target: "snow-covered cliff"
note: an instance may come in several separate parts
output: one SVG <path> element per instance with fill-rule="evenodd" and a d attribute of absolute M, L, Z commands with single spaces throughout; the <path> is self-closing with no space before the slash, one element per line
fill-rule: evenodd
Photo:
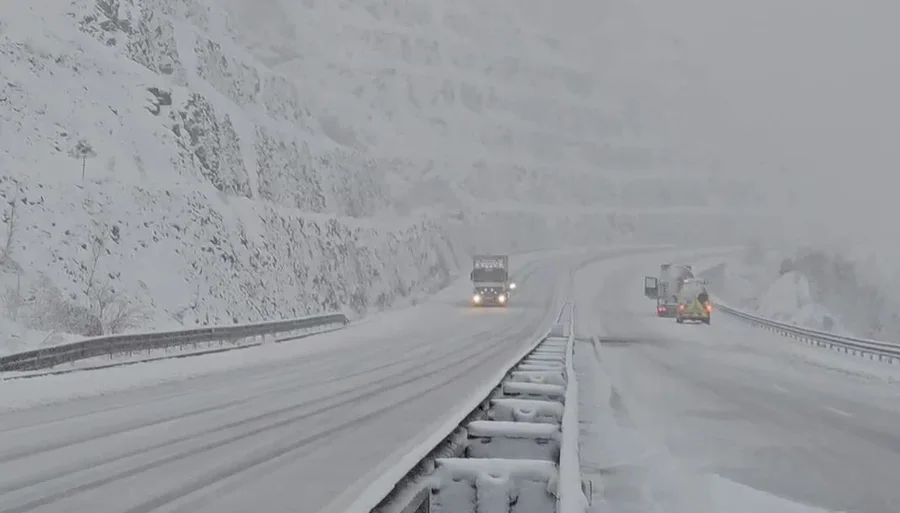
<path fill-rule="evenodd" d="M 896 264 L 883 258 L 896 252 L 882 247 L 879 253 L 868 253 L 860 248 L 849 250 L 826 246 L 812 247 L 766 249 L 753 245 L 739 258 L 731 259 L 724 263 L 718 292 L 729 302 L 764 316 L 816 329 L 885 340 L 896 340 L 900 333 L 900 318 L 895 290 L 897 281 Z"/>
<path fill-rule="evenodd" d="M 590 32 L 563 30 L 564 22 L 535 2 L 442 2 L 419 4 L 398 0 L 260 0 L 36 0 L 4 7 L 0 17 L 0 189 L 6 201 L 3 287 L 10 334 L 27 329 L 81 334 L 275 318 L 340 308 L 356 314 L 440 287 L 465 265 L 466 254 L 477 250 L 518 251 L 615 240 L 680 241 L 739 231 L 754 224 L 738 212 L 709 219 L 710 199 L 736 189 L 728 206 L 752 205 L 753 198 L 738 181 L 714 185 L 721 194 L 697 195 L 689 192 L 721 180 L 702 160 L 660 144 L 659 104 L 635 102 L 633 84 L 603 86 L 613 67 L 597 68 Z M 684 227 L 672 232 L 673 219 Z"/>

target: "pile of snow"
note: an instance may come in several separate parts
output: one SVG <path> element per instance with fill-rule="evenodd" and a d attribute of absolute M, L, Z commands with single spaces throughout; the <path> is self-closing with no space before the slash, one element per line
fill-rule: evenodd
<path fill-rule="evenodd" d="M 900 320 L 898 299 L 892 293 L 891 281 L 882 267 L 876 266 L 872 259 L 831 248 L 814 247 L 767 249 L 752 247 L 739 257 L 725 261 L 723 277 L 715 290 L 727 302 L 770 318 L 815 329 L 870 338 L 889 340 L 900 340 Z"/>
<path fill-rule="evenodd" d="M 821 330 L 839 333 L 848 332 L 836 320 L 830 311 L 814 300 L 807 277 L 799 272 L 790 271 L 783 275 L 771 284 L 759 300 L 757 311 L 760 315 L 775 320 Z"/>
<path fill-rule="evenodd" d="M 751 210 L 752 187 L 740 178 L 723 178 L 705 135 L 686 145 L 683 121 L 699 127 L 694 96 L 678 97 L 685 88 L 644 80 L 641 69 L 657 69 L 658 49 L 671 46 L 647 33 L 636 35 L 627 60 L 606 54 L 606 65 L 596 66 L 598 39 L 641 21 L 628 11 L 603 13 L 601 27 L 584 25 L 583 11 L 570 5 L 551 11 L 536 2 L 442 2 L 414 7 L 402 0 L 343 2 L 270 0 L 255 4 L 235 0 L 37 0 L 5 8 L 0 27 L 0 186 L 5 227 L 0 288 L 9 337 L 0 340 L 0 352 L 47 342 L 63 332 L 80 335 L 274 319 L 339 308 L 357 316 L 440 288 L 468 265 L 468 255 L 477 251 L 515 252 L 611 241 L 679 242 L 741 236 L 763 225 Z M 716 209 L 725 203 L 748 210 L 723 215 Z"/>
<path fill-rule="evenodd" d="M 46 331 L 29 329 L 28 325 L 21 324 L 13 320 L 5 319 L 0 319 L 0 340 L 4 341 L 1 354 L 5 352 L 13 353 L 17 352 L 30 350 L 38 347 L 44 347 L 76 342 L 84 337 L 53 331 Z"/>

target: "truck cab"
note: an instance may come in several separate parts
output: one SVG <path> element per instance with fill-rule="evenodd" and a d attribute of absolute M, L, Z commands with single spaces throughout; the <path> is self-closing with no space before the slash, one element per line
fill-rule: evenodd
<path fill-rule="evenodd" d="M 508 257 L 504 255 L 480 255 L 473 258 L 473 268 L 470 274 L 470 278 L 473 283 L 472 304 L 476 306 L 505 306 L 510 302 L 511 291 L 515 289 L 515 283 L 510 280 L 508 269 Z"/>

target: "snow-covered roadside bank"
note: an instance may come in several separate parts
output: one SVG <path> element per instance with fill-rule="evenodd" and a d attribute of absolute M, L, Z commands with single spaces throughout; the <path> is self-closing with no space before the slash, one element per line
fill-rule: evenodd
<path fill-rule="evenodd" d="M 830 331 L 840 334 L 850 334 L 834 314 L 817 300 L 808 276 L 800 271 L 792 270 L 783 265 L 789 258 L 779 251 L 756 252 L 746 251 L 723 260 L 708 263 L 707 268 L 722 264 L 721 268 L 712 284 L 712 288 L 718 296 L 729 304 L 769 318 L 806 327 Z"/>
<path fill-rule="evenodd" d="M 670 448 L 672 443 L 685 441 L 671 438 L 671 433 L 659 422 L 666 422 L 665 411 L 658 415 L 645 410 L 653 405 L 640 403 L 644 393 L 653 393 L 654 383 L 667 387 L 664 381 L 658 381 L 649 368 L 634 376 L 640 369 L 621 364 L 631 362 L 606 351 L 622 351 L 630 345 L 653 344 L 649 331 L 642 337 L 643 328 L 637 327 L 635 338 L 621 343 L 599 344 L 590 337 L 622 336 L 621 323 L 655 321 L 649 307 L 644 321 L 628 308 L 612 311 L 610 298 L 635 296 L 635 292 L 623 289 L 623 283 L 634 284 L 636 291 L 643 269 L 657 265 L 658 257 L 641 256 L 624 263 L 619 267 L 588 267 L 576 282 L 576 298 L 581 320 L 575 359 L 580 389 L 581 434 L 583 471 L 594 483 L 592 513 L 756 513 L 762 511 L 777 513 L 822 513 L 828 510 L 805 505 L 736 482 L 717 473 L 715 461 L 706 461 L 702 454 L 686 459 L 673 453 Z M 635 381 L 642 382 L 641 393 L 628 389 Z M 710 440 L 722 438 L 724 434 L 710 432 Z M 708 259 L 698 258 L 693 260 L 700 268 Z M 611 317 L 621 321 L 615 326 L 608 324 Z M 661 396 L 665 393 L 661 387 L 654 395 Z M 723 453 L 719 458 L 728 459 Z"/>
<path fill-rule="evenodd" d="M 46 347 L 84 340 L 84 337 L 63 333 L 52 332 L 46 333 L 31 331 L 6 319 L 0 319 L 0 341 L 7 340 L 7 345 L 0 344 L 0 356 L 32 349 L 38 347 Z M 467 261 L 459 264 L 460 270 L 447 278 L 446 283 L 434 290 L 420 290 L 396 300 L 390 305 L 382 308 L 372 314 L 380 314 L 409 308 L 447 292 L 448 288 L 454 291 L 463 283 L 469 283 L 465 272 L 468 268 Z M 118 355 L 112 358 L 106 357 L 99 357 L 84 361 L 56 366 L 54 370 L 67 371 L 127 362 L 133 362 L 170 357 L 174 355 L 189 355 L 199 350 L 181 347 L 180 349 L 163 349 L 130 355 Z M 577 254 L 581 252 L 588 254 L 621 247 L 638 247 L 634 246 L 597 245 L 593 246 L 586 246 L 549 250 L 533 250 L 509 255 L 513 266 L 511 276 L 514 281 L 518 272 L 528 264 L 544 259 Z M 203 352 L 221 352 L 232 348 L 258 345 L 260 341 L 252 341 L 235 347 L 235 342 L 214 344 L 218 350 L 211 350 L 211 346 L 204 346 Z M 32 344 L 22 344 L 21 334 L 33 335 Z M 353 319 L 358 323 L 367 321 L 371 315 Z M 650 248 L 664 248 L 670 246 L 646 246 Z M 182 328 L 176 325 L 172 330 Z"/>
<path fill-rule="evenodd" d="M 802 248 L 798 249 L 763 249 L 751 247 L 733 257 L 710 263 L 710 267 L 720 263 L 724 265 L 714 285 L 716 294 L 730 305 L 779 321 L 838 334 L 885 340 L 900 340 L 900 299 L 893 294 L 893 279 L 888 269 L 871 258 L 831 249 Z"/>
<path fill-rule="evenodd" d="M 241 350 L 181 359 L 172 359 L 92 371 L 41 377 L 39 385 L 33 380 L 0 381 L 0 404 L 11 408 L 105 394 L 111 392 L 169 383 L 253 367 L 270 366 L 274 369 L 285 366 L 286 362 L 328 353 L 338 353 L 366 347 L 366 341 L 385 337 L 403 327 L 411 340 L 397 340 L 395 344 L 415 345 L 434 338 L 436 326 L 459 320 L 458 315 L 468 315 L 467 322 L 483 322 L 495 314 L 508 313 L 504 311 L 474 311 L 468 308 L 471 284 L 466 276 L 455 280 L 448 286 L 417 304 L 372 314 L 354 323 L 352 330 L 339 330 L 284 344 L 266 344 Z M 524 298 L 539 296 L 546 291 L 529 284 L 529 278 L 540 265 L 556 262 L 562 265 L 569 260 L 600 252 L 601 248 L 584 248 L 527 253 L 511 257 L 512 276 L 521 283 L 517 296 Z M 518 308 L 528 308 L 528 303 L 514 302 L 510 307 L 510 314 Z M 603 246 L 606 251 L 634 246 Z M 339 355 L 352 360 L 355 356 Z"/>
<path fill-rule="evenodd" d="M 900 371 L 894 363 L 835 351 L 831 348 L 809 345 L 801 341 L 773 333 L 767 333 L 760 329 L 758 348 L 770 354 L 778 354 L 782 359 L 804 366 L 813 366 L 829 373 L 835 379 L 845 379 L 850 378 L 864 382 L 900 385 Z M 711 279 L 711 287 L 716 295 L 728 278 L 723 277 L 723 271 L 728 270 L 728 262 L 723 262 L 720 258 L 702 262 L 697 268 L 701 277 Z M 749 305 L 739 306 L 729 301 L 729 305 L 746 311 L 779 320 L 778 314 L 763 313 Z M 740 330 L 744 321 L 726 318 L 724 320 L 735 330 Z M 831 329 L 835 333 L 853 336 L 850 332 Z M 804 327 L 802 322 L 784 320 L 782 315 L 782 322 L 791 322 Z M 789 308 L 784 311 L 794 311 Z M 718 314 L 721 319 L 723 314 Z"/>

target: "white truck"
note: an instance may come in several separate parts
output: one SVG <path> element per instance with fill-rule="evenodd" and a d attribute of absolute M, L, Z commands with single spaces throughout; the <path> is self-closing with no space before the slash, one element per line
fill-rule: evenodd
<path fill-rule="evenodd" d="M 672 317 L 676 316 L 677 296 L 685 280 L 695 278 L 690 265 L 666 263 L 660 266 L 659 277 L 645 276 L 644 281 L 644 293 L 646 297 L 657 300 L 657 315 L 661 317 Z"/>
<path fill-rule="evenodd" d="M 511 291 L 517 286 L 511 281 L 509 276 L 508 255 L 474 255 L 473 260 L 473 268 L 470 275 L 473 286 L 472 305 L 477 306 L 505 306 L 509 303 Z"/>

